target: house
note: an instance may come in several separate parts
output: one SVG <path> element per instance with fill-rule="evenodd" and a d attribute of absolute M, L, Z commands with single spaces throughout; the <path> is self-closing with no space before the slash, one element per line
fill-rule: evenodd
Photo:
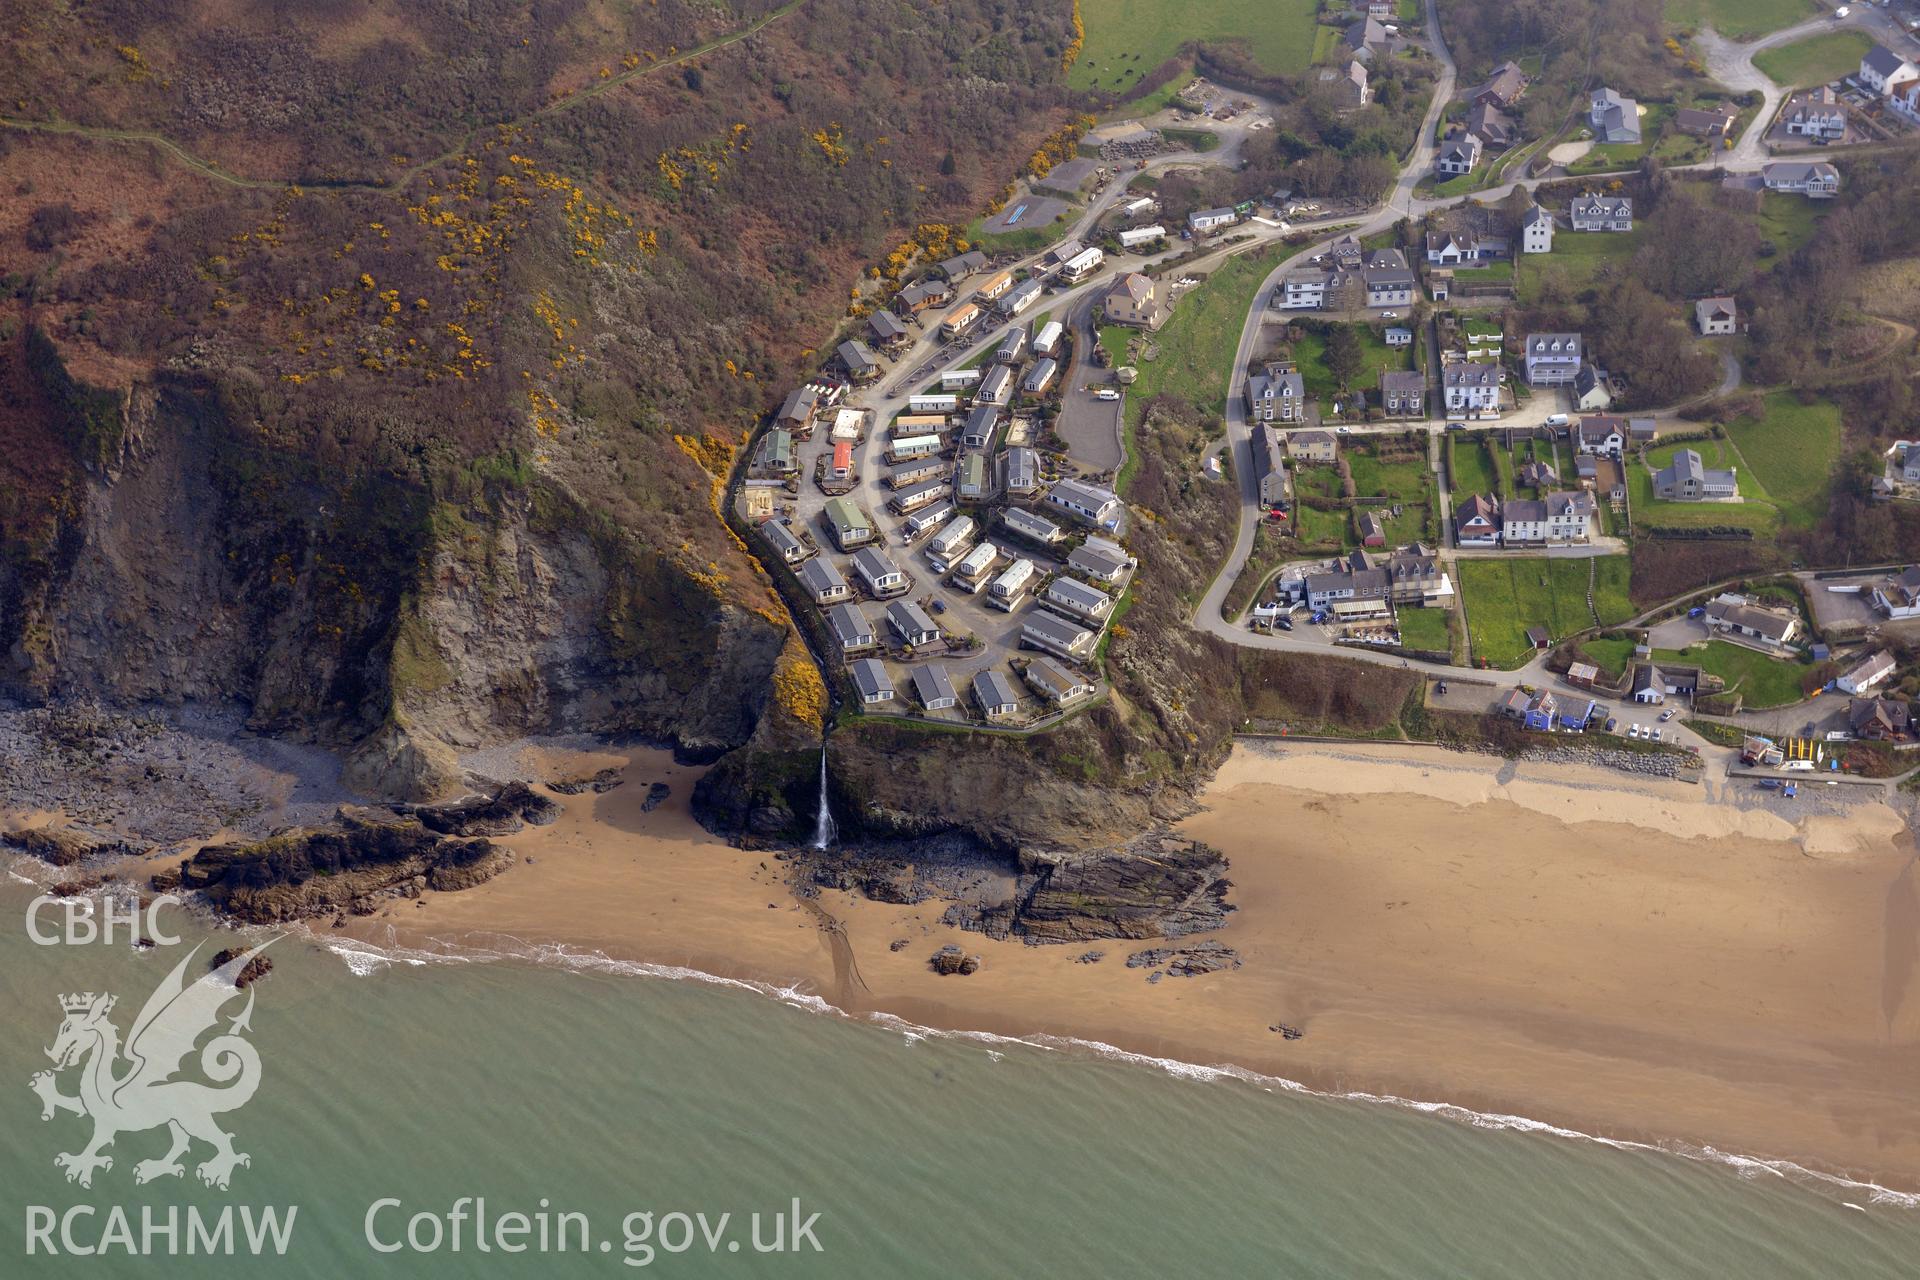
<path fill-rule="evenodd" d="M 1448 266 L 1462 265 L 1471 266 L 1479 262 L 1510 257 L 1511 247 L 1508 238 L 1482 231 L 1452 229 L 1428 233 L 1425 237 L 1425 255 L 1427 263 Z"/>
<path fill-rule="evenodd" d="M 1238 220 L 1238 215 L 1232 207 L 1219 207 L 1190 213 L 1187 220 L 1189 230 L 1196 237 L 1200 237 L 1228 226 L 1234 225 Z"/>
<path fill-rule="evenodd" d="M 788 395 L 775 418 L 775 426 L 803 436 L 810 434 L 820 408 L 818 388 L 806 384 Z"/>
<path fill-rule="evenodd" d="M 1716 296 L 1697 300 L 1694 305 L 1694 315 L 1697 328 L 1703 336 L 1717 336 L 1734 334 L 1737 326 L 1736 300 L 1730 296 Z"/>
<path fill-rule="evenodd" d="M 1040 360 L 1030 369 L 1022 384 L 1022 390 L 1024 394 L 1037 396 L 1045 394 L 1052 384 L 1058 372 L 1058 362 L 1049 356 Z"/>
<path fill-rule="evenodd" d="M 1891 111 L 1905 120 L 1909 124 L 1920 125 L 1920 79 L 1903 83 L 1888 96 L 1888 104 Z"/>
<path fill-rule="evenodd" d="M 1570 202 L 1570 224 L 1574 230 L 1585 232 L 1623 232 L 1633 230 L 1633 200 L 1629 197 L 1613 197 L 1590 195 L 1576 198 Z"/>
<path fill-rule="evenodd" d="M 1904 57 L 1877 43 L 1861 59 L 1857 77 L 1861 83 L 1878 93 L 1889 94 L 1900 85 L 1920 78 L 1920 69 Z"/>
<path fill-rule="evenodd" d="M 1523 721 L 1526 729 L 1551 732 L 1557 724 L 1559 715 L 1557 699 L 1550 691 L 1540 690 L 1530 696 L 1523 715 Z"/>
<path fill-rule="evenodd" d="M 955 282 L 966 277 L 985 270 L 989 262 L 984 252 L 974 250 L 943 261 L 938 265 L 937 270 L 950 282 Z"/>
<path fill-rule="evenodd" d="M 1425 375 L 1416 371 L 1382 371 L 1379 381 L 1380 406 L 1389 417 L 1418 418 L 1426 415 L 1424 399 L 1427 386 Z M 1292 452 L 1292 441 L 1287 445 Z"/>
<path fill-rule="evenodd" d="M 881 662 L 871 658 L 862 658 L 851 664 L 850 674 L 862 703 L 870 705 L 888 702 L 894 700 L 894 688 L 890 676 Z"/>
<path fill-rule="evenodd" d="M 1275 305 L 1287 309 L 1322 309 L 1330 278 L 1327 272 L 1315 269 L 1288 271 L 1283 277 L 1280 290 L 1275 293 Z"/>
<path fill-rule="evenodd" d="M 1290 509 L 1292 498 L 1292 483 L 1285 462 L 1284 448 L 1280 433 L 1271 424 L 1256 428 L 1252 443 L 1253 462 L 1258 476 L 1257 485 L 1260 504 L 1272 514 L 1283 515 Z"/>
<path fill-rule="evenodd" d="M 958 696 L 942 664 L 929 663 L 913 668 L 911 675 L 916 694 L 924 709 L 931 711 L 948 709 L 957 705 Z"/>
<path fill-rule="evenodd" d="M 1137 563 L 1120 545 L 1108 539 L 1095 536 L 1087 538 L 1083 544 L 1068 554 L 1066 567 L 1083 577 L 1111 585 L 1118 584 Z"/>
<path fill-rule="evenodd" d="M 878 597 L 897 593 L 906 589 L 909 584 L 905 575 L 881 550 L 868 546 L 856 551 L 851 559 L 853 569 L 871 595 Z"/>
<path fill-rule="evenodd" d="M 955 478 L 955 494 L 961 501 L 978 501 L 986 497 L 989 491 L 987 461 L 986 456 L 978 452 L 968 452 L 962 460 Z"/>
<path fill-rule="evenodd" d="M 1120 498 L 1110 490 L 1091 485 L 1076 479 L 1068 478 L 1056 482 L 1045 499 L 1049 504 L 1064 510 L 1092 525 L 1111 527 L 1117 520 L 1122 509 Z"/>
<path fill-rule="evenodd" d="M 1529 334 L 1524 343 L 1524 374 L 1529 387 L 1571 385 L 1576 381 L 1583 363 L 1581 335 L 1565 333 Z"/>
<path fill-rule="evenodd" d="M 1774 649 L 1785 648 L 1800 630 L 1800 618 L 1791 610 L 1755 604 L 1743 596 L 1724 592 L 1706 605 L 1705 620 L 1710 629 L 1744 638 Z"/>
<path fill-rule="evenodd" d="M 1626 443 L 1627 421 L 1619 417 L 1597 415 L 1581 418 L 1572 429 L 1572 442 L 1577 452 L 1618 459 L 1623 456 Z"/>
<path fill-rule="evenodd" d="M 1762 173 L 1763 186 L 1769 190 L 1804 195 L 1813 199 L 1829 198 L 1837 194 L 1840 181 L 1838 171 L 1833 165 L 1825 162 L 1776 162 L 1764 166 Z"/>
<path fill-rule="evenodd" d="M 1063 540 L 1066 536 L 1059 526 L 1039 515 L 1018 507 L 1011 507 L 1002 512 L 1001 523 L 1005 528 L 1032 541 L 1049 546 Z"/>
<path fill-rule="evenodd" d="M 1543 489 L 1559 483 L 1559 476 L 1554 467 L 1545 461 L 1534 459 L 1519 466 L 1516 471 L 1517 482 L 1521 487 Z"/>
<path fill-rule="evenodd" d="M 896 600 L 887 606 L 885 614 L 889 628 L 904 646 L 917 647 L 938 643 L 941 638 L 939 627 L 918 603 L 906 600 Z"/>
<path fill-rule="evenodd" d="M 1337 437 L 1331 432 L 1316 429 L 1292 431 L 1286 436 L 1285 446 L 1288 457 L 1299 461 L 1315 463 L 1332 463 L 1337 457 Z"/>
<path fill-rule="evenodd" d="M 1523 253 L 1532 254 L 1548 253 L 1552 251 L 1555 222 L 1553 215 L 1543 207 L 1536 204 L 1521 218 L 1521 240 Z"/>
<path fill-rule="evenodd" d="M 1035 658 L 1029 662 L 1023 674 L 1024 679 L 1041 696 L 1052 702 L 1057 707 L 1064 707 L 1096 692 L 1097 686 L 1089 680 L 1047 658 Z"/>
<path fill-rule="evenodd" d="M 1357 270 L 1365 260 L 1366 252 L 1356 237 L 1349 233 L 1335 240 L 1329 248 L 1328 252 L 1338 270 Z"/>
<path fill-rule="evenodd" d="M 831 563 L 824 559 L 811 559 L 800 566 L 797 576 L 816 604 L 822 605 L 849 598 L 850 588 L 845 579 Z"/>
<path fill-rule="evenodd" d="M 1371 16 L 1367 16 L 1347 27 L 1343 36 L 1344 42 L 1357 58 L 1371 58 L 1378 53 L 1391 53 L 1391 37 L 1387 28 L 1382 22 Z"/>
<path fill-rule="evenodd" d="M 1454 508 L 1455 544 L 1462 547 L 1493 547 L 1498 545 L 1500 530 L 1500 506 L 1496 497 L 1490 494 L 1474 494 Z"/>
<path fill-rule="evenodd" d="M 877 310 L 868 317 L 868 331 L 882 348 L 895 348 L 904 344 L 910 336 L 910 331 L 905 323 L 894 312 L 887 310 Z"/>
<path fill-rule="evenodd" d="M 1872 654 L 1838 677 L 1836 684 L 1841 691 L 1855 695 L 1863 695 L 1876 685 L 1889 678 L 1897 668 L 1897 663 L 1891 653 L 1884 649 Z"/>
<path fill-rule="evenodd" d="M 1477 167 L 1483 152 L 1483 142 L 1476 134 L 1463 131 L 1442 143 L 1436 154 L 1435 169 L 1440 173 L 1455 176 L 1470 174 Z"/>
<path fill-rule="evenodd" d="M 1501 108 L 1511 107 L 1523 94 L 1528 84 L 1528 79 L 1515 62 L 1507 61 L 1495 69 L 1488 81 L 1473 94 L 1471 101 L 1475 104 L 1484 103 Z"/>
<path fill-rule="evenodd" d="M 997 364 L 982 377 L 974 398 L 974 407 L 976 411 L 983 405 L 992 406 L 1003 406 L 1011 399 L 1013 384 L 1013 369 L 1003 364 Z"/>
<path fill-rule="evenodd" d="M 829 499 L 823 510 L 822 519 L 835 542 L 843 552 L 852 550 L 872 540 L 874 536 L 872 521 L 857 505 L 843 497 Z"/>
<path fill-rule="evenodd" d="M 1487 149 L 1507 149 L 1519 138 L 1519 129 L 1512 119 L 1498 106 L 1490 102 L 1477 102 L 1470 106 L 1465 121 L 1465 131 L 1479 138 Z"/>
<path fill-rule="evenodd" d="M 1026 496 L 1038 491 L 1041 481 L 1039 454 L 1034 449 L 1024 446 L 1015 446 L 1008 451 L 1006 483 L 1007 491 L 1014 496 Z"/>
<path fill-rule="evenodd" d="M 1909 566 L 1896 575 L 1892 575 L 1874 588 L 1870 597 L 1874 607 L 1893 622 L 1920 617 L 1920 566 Z"/>
<path fill-rule="evenodd" d="M 1414 338 L 1412 330 L 1404 327 L 1389 326 L 1383 330 L 1383 340 L 1388 348 L 1406 348 L 1412 346 Z"/>
<path fill-rule="evenodd" d="M 1041 603 L 1067 615 L 1097 625 L 1103 625 L 1114 607 L 1114 598 L 1107 593 L 1070 577 L 1058 576 L 1046 587 Z"/>
<path fill-rule="evenodd" d="M 1331 612 L 1338 621 L 1346 622 L 1391 617 L 1391 580 L 1385 569 L 1374 565 L 1360 552 L 1351 559 L 1336 562 L 1328 572 L 1306 574 L 1302 583 L 1305 602 L 1311 610 Z"/>
<path fill-rule="evenodd" d="M 1060 353 L 1065 330 L 1063 324 L 1056 320 L 1047 320 L 1038 330 L 1033 338 L 1032 349 L 1035 355 L 1049 357 L 1057 357 Z"/>
<path fill-rule="evenodd" d="M 1500 403 L 1500 365 L 1492 363 L 1454 362 L 1443 366 L 1442 377 L 1445 408 L 1449 415 L 1487 414 L 1498 412 Z"/>
<path fill-rule="evenodd" d="M 945 305 L 951 301 L 953 296 L 950 286 L 941 280 L 930 277 L 904 287 L 896 296 L 891 305 L 896 313 L 908 316 L 915 316 L 926 310 Z"/>
<path fill-rule="evenodd" d="M 1099 269 L 1104 264 L 1104 253 L 1099 247 L 1086 247 L 1059 265 L 1059 275 L 1062 280 L 1071 283 L 1079 283 Z"/>
<path fill-rule="evenodd" d="M 1699 675 L 1697 670 L 1682 667 L 1660 666 L 1645 662 L 1636 664 L 1629 687 L 1632 700 L 1637 703 L 1659 705 L 1669 696 L 1690 696 L 1696 691 Z"/>
<path fill-rule="evenodd" d="M 1091 656 L 1097 637 L 1095 632 L 1080 627 L 1050 612 L 1034 611 L 1023 615 L 1020 635 L 1022 645 L 1037 648 L 1072 661 L 1082 661 Z"/>
<path fill-rule="evenodd" d="M 1384 526 L 1379 517 L 1372 512 L 1362 511 L 1356 514 L 1356 523 L 1360 544 L 1364 547 L 1383 547 L 1386 540 Z"/>
<path fill-rule="evenodd" d="M 1046 286 L 1044 279 L 1036 277 L 1024 281 L 999 300 L 998 307 L 1002 314 L 1010 318 L 1022 313 L 1043 296 Z"/>
<path fill-rule="evenodd" d="M 1376 251 L 1360 272 L 1366 291 L 1366 305 L 1371 308 L 1410 307 L 1418 281 L 1399 250 L 1388 248 Z"/>
<path fill-rule="evenodd" d="M 1365 106 L 1370 98 L 1369 76 L 1365 65 L 1357 59 L 1350 61 L 1344 70 L 1328 67 L 1321 69 L 1317 76 L 1318 82 L 1332 86 L 1338 101 L 1343 108 L 1351 110 Z"/>
<path fill-rule="evenodd" d="M 1704 468 L 1700 454 L 1689 447 L 1677 452 L 1668 466 L 1656 472 L 1652 481 L 1656 499 L 1671 501 L 1737 500 L 1738 496 L 1736 469 L 1712 470 Z"/>
<path fill-rule="evenodd" d="M 1611 89 L 1604 87 L 1593 92 L 1590 99 L 1589 123 L 1595 138 L 1600 143 L 1630 144 L 1637 145 L 1642 141 L 1638 102 Z"/>
<path fill-rule="evenodd" d="M 961 432 L 961 446 L 970 449 L 986 449 L 991 447 L 1001 414 L 999 406 L 992 402 L 978 402 L 970 411 Z"/>
<path fill-rule="evenodd" d="M 879 377 L 881 369 L 878 359 L 862 340 L 852 339 L 839 344 L 835 352 L 835 360 L 855 383 L 871 382 Z"/>
<path fill-rule="evenodd" d="M 1837 92 L 1830 85 L 1790 93 L 1783 105 L 1778 118 L 1786 134 L 1793 137 L 1810 138 L 1828 142 L 1845 140 L 1848 129 L 1847 108 Z"/>
<path fill-rule="evenodd" d="M 843 654 L 850 655 L 871 650 L 878 644 L 873 624 L 856 605 L 841 603 L 827 608 L 824 615 Z"/>
<path fill-rule="evenodd" d="M 1886 452 L 1889 462 L 1888 471 L 1891 477 L 1907 484 L 1920 484 L 1920 442 L 1901 440 L 1896 442 Z"/>
<path fill-rule="evenodd" d="M 1304 378 L 1292 365 L 1275 363 L 1267 365 L 1264 373 L 1253 375 L 1246 380 L 1244 392 L 1250 419 L 1260 423 L 1298 423 L 1306 420 Z"/>
<path fill-rule="evenodd" d="M 795 535 L 787 525 L 777 520 L 769 520 L 759 526 L 759 531 L 785 564 L 797 564 L 807 559 L 815 550 L 812 546 Z"/>
<path fill-rule="evenodd" d="M 777 428 L 767 433 L 756 456 L 756 466 L 760 471 L 775 475 L 789 475 L 796 470 L 792 434 L 787 430 Z"/>
<path fill-rule="evenodd" d="M 1102 298 L 1102 311 L 1108 322 L 1155 330 L 1165 322 L 1169 311 L 1160 298 L 1155 281 L 1139 273 L 1129 273 L 1118 278 Z"/>
<path fill-rule="evenodd" d="M 1502 543 L 1507 546 L 1526 545 L 1564 545 L 1589 541 L 1596 508 L 1593 496 L 1584 490 L 1549 492 L 1541 500 L 1511 499 L 1502 508 Z"/>
<path fill-rule="evenodd" d="M 973 695 L 983 717 L 989 721 L 1001 720 L 1016 713 L 1018 709 L 1018 694 L 1006 676 L 996 670 L 983 670 L 974 675 L 971 682 Z"/>
<path fill-rule="evenodd" d="M 1589 364 L 1583 363 L 1576 376 L 1573 386 L 1573 405 L 1576 410 L 1585 412 L 1602 411 L 1610 407 L 1613 396 L 1604 372 Z"/>
<path fill-rule="evenodd" d="M 1910 730 L 1910 707 L 1905 703 L 1889 701 L 1883 698 L 1853 698 L 1848 703 L 1848 728 L 1855 738 L 1872 741 L 1897 741 L 1906 739 Z"/>
<path fill-rule="evenodd" d="M 1674 112 L 1674 125 L 1679 132 L 1692 136 L 1707 138 L 1724 138 L 1729 135 L 1736 120 L 1736 115 L 1722 107 L 1703 108 L 1683 107 Z"/>

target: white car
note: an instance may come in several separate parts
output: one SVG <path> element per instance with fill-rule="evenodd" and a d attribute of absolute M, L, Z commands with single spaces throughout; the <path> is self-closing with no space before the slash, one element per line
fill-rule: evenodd
<path fill-rule="evenodd" d="M 1643 728 L 1637 723 L 1629 726 L 1628 737 L 1631 739 L 1639 739 Z"/>
<path fill-rule="evenodd" d="M 1337 427 L 1337 434 L 1342 435 L 1348 435 L 1352 433 L 1352 429 L 1348 426 L 1342 425 Z"/>
<path fill-rule="evenodd" d="M 1399 313 L 1394 310 L 1383 310 L 1380 314 L 1382 318 L 1398 318 Z"/>
<path fill-rule="evenodd" d="M 1094 394 L 1096 399 L 1104 401 L 1119 401 L 1122 397 L 1121 392 L 1112 388 L 1099 388 Z"/>

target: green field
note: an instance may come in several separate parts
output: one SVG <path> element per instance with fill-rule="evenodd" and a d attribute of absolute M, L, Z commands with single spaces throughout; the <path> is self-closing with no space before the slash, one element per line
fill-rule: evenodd
<path fill-rule="evenodd" d="M 1123 93 L 1189 41 L 1244 40 L 1256 61 L 1267 71 L 1279 75 L 1304 71 L 1314 50 L 1316 0 L 1090 0 L 1080 0 L 1080 11 L 1085 32 L 1084 48 L 1066 76 L 1070 87 Z"/>
<path fill-rule="evenodd" d="M 1173 315 L 1151 340 L 1158 346 L 1158 358 L 1139 364 L 1139 377 L 1126 400 L 1127 457 L 1118 479 L 1123 489 L 1137 465 L 1133 441 L 1148 402 L 1159 394 L 1179 395 L 1212 415 L 1223 412 L 1229 371 L 1237 353 L 1242 329 L 1259 287 L 1275 263 L 1274 249 L 1230 256 L 1202 284 L 1186 292 L 1175 304 Z M 1107 348 L 1119 355 L 1125 345 Z"/>
<path fill-rule="evenodd" d="M 1612 263 L 1619 270 L 1625 270 L 1641 242 L 1645 223 L 1637 223 L 1631 232 L 1584 232 L 1563 230 L 1556 233 L 1551 254 L 1522 256 L 1516 280 L 1516 297 L 1525 304 L 1537 301 L 1548 278 L 1558 279 L 1570 293 L 1577 293 L 1588 286 L 1603 266 Z"/>
<path fill-rule="evenodd" d="M 1453 615 L 1452 610 L 1437 608 L 1402 608 L 1395 611 L 1402 644 L 1406 648 L 1445 653 L 1451 650 L 1450 621 Z"/>
<path fill-rule="evenodd" d="M 1479 437 L 1471 439 L 1456 437 L 1450 440 L 1452 462 L 1451 491 L 1452 499 L 1456 507 L 1465 500 L 1475 494 L 1497 493 L 1497 480 L 1489 457 L 1487 444 Z"/>
<path fill-rule="evenodd" d="M 1798 195 L 1776 192 L 1763 193 L 1758 225 L 1764 238 L 1773 244 L 1776 258 L 1793 253 L 1812 240 L 1819 219 L 1832 209 L 1832 202 L 1811 200 Z"/>
<path fill-rule="evenodd" d="M 1746 707 L 1758 709 L 1785 705 L 1801 701 L 1800 680 L 1809 667 L 1798 662 L 1771 657 L 1748 648 L 1719 640 L 1711 640 L 1680 651 L 1655 649 L 1652 656 L 1655 662 L 1667 661 L 1697 667 L 1724 680 L 1729 693 L 1740 692 Z"/>
<path fill-rule="evenodd" d="M 1384 462 L 1357 449 L 1348 451 L 1348 462 L 1357 495 L 1364 497 L 1374 496 L 1389 497 L 1405 502 L 1421 502 L 1427 498 L 1430 473 L 1422 461 Z"/>
<path fill-rule="evenodd" d="M 1789 393 L 1777 392 L 1766 397 L 1763 415 L 1758 419 L 1743 417 L 1729 424 L 1728 433 L 1744 465 L 1741 475 L 1756 480 L 1779 510 L 1782 522 L 1794 528 L 1811 528 L 1828 508 L 1830 475 L 1840 449 L 1842 429 L 1839 408 L 1825 401 L 1803 406 Z"/>
<path fill-rule="evenodd" d="M 1782 87 L 1795 88 L 1823 84 L 1837 79 L 1857 69 L 1861 59 L 1874 43 L 1865 33 L 1850 30 L 1825 33 L 1760 52 L 1752 60 L 1756 67 Z"/>
<path fill-rule="evenodd" d="M 1653 495 L 1652 474 L 1631 458 L 1626 464 L 1631 514 L 1636 530 L 1643 526 L 1696 527 L 1719 525 L 1750 528 L 1762 539 L 1773 536 L 1780 516 L 1757 481 L 1742 467 L 1738 476 L 1742 503 L 1656 501 Z M 1713 440 L 1693 440 L 1648 450 L 1648 461 L 1655 471 L 1667 465 L 1677 450 L 1690 447 L 1700 454 L 1704 466 L 1713 469 L 1739 465 L 1737 456 L 1724 442 Z"/>
<path fill-rule="evenodd" d="M 1782 29 L 1814 15 L 1817 11 L 1811 0 L 1666 0 L 1665 17 L 1672 24 L 1693 29 L 1708 25 L 1729 38 L 1745 41 Z"/>
<path fill-rule="evenodd" d="M 1627 556 L 1607 556 L 1597 560 L 1503 556 L 1461 560 L 1457 562 L 1474 655 L 1498 667 L 1510 669 L 1525 664 L 1535 653 L 1524 634 L 1529 626 L 1545 626 L 1556 640 L 1596 625 L 1587 604 L 1590 566 L 1595 580 L 1595 603 L 1603 623 L 1617 623 L 1632 615 L 1626 599 Z"/>

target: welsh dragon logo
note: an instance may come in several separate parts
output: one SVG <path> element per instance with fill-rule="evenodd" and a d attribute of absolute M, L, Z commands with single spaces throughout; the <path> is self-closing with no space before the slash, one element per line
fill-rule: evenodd
<path fill-rule="evenodd" d="M 234 1150 L 233 1137 L 216 1123 L 215 1116 L 241 1108 L 254 1094 L 262 1077 L 259 1054 L 241 1033 L 249 1030 L 254 998 L 250 989 L 244 1009 L 198 1051 L 199 1071 L 213 1083 L 177 1078 L 202 1035 L 219 1023 L 221 1007 L 241 993 L 234 980 L 269 941 L 240 955 L 190 984 L 183 976 L 200 947 L 194 948 L 158 986 L 135 1019 L 123 1048 L 118 1029 L 110 1019 L 117 997 L 89 992 L 60 997 L 64 1018 L 48 1056 L 56 1066 L 31 1077 L 31 1087 L 41 1100 L 43 1121 L 63 1111 L 93 1119 L 93 1136 L 82 1150 L 54 1157 L 68 1180 L 90 1188 L 95 1170 L 111 1170 L 114 1160 L 104 1152 L 119 1135 L 166 1126 L 172 1143 L 165 1155 L 140 1161 L 133 1167 L 136 1184 L 185 1173 L 182 1161 L 196 1140 L 211 1146 L 214 1154 L 196 1167 L 197 1176 L 207 1185 L 227 1190 L 235 1166 L 250 1165 L 250 1156 Z M 57 1074 L 79 1067 L 79 1092 L 71 1096 L 59 1092 Z"/>

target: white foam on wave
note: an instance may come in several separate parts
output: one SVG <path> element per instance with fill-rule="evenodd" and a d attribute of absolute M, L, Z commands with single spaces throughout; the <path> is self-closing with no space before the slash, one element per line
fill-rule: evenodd
<path fill-rule="evenodd" d="M 1514 1132 L 1589 1143 L 1617 1150 L 1678 1157 L 1731 1169 L 1745 1178 L 1780 1177 L 1805 1186 L 1862 1194 L 1869 1206 L 1920 1210 L 1920 1195 L 1807 1168 L 1788 1160 L 1745 1155 L 1675 1140 L 1652 1143 L 1593 1134 L 1518 1115 L 1478 1111 L 1455 1104 L 1358 1091 L 1318 1090 L 1302 1083 L 1231 1064 L 1201 1064 L 1135 1052 L 1099 1041 L 1042 1033 L 1016 1037 L 987 1031 L 927 1027 L 879 1010 L 856 1016 L 799 987 L 713 974 L 692 967 L 615 959 L 600 951 L 577 949 L 561 943 L 534 943 L 506 934 L 469 935 L 458 941 L 428 939 L 430 950 L 314 936 L 319 945 L 341 958 L 355 976 L 369 976 L 395 964 L 422 966 L 430 964 L 517 961 L 554 966 L 573 972 L 691 981 L 752 992 L 804 1011 L 861 1021 L 898 1033 L 907 1046 L 933 1040 L 981 1044 L 992 1061 L 1003 1061 L 1005 1047 L 1078 1055 L 1152 1068 L 1172 1077 L 1199 1083 L 1227 1082 L 1324 1099 L 1392 1106 L 1489 1131 Z M 1855 1202 L 1842 1200 L 1844 1207 L 1867 1211 Z"/>

